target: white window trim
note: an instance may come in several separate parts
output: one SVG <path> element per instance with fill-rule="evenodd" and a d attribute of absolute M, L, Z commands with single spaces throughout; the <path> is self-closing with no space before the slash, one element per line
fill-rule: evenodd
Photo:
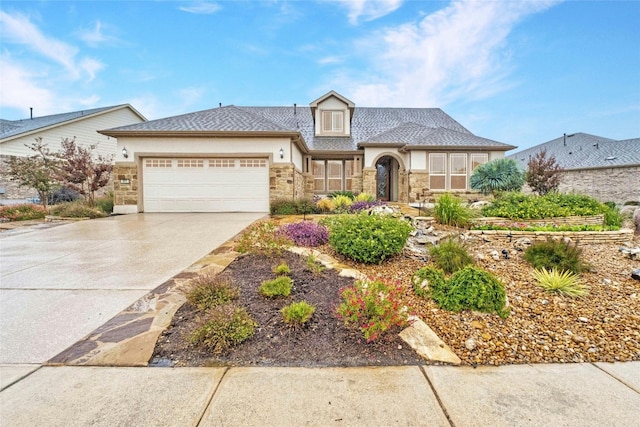
<path fill-rule="evenodd" d="M 353 169 L 351 175 L 347 178 L 346 170 L 346 162 L 352 161 L 352 169 L 355 168 L 355 161 L 352 159 L 311 159 L 310 166 L 311 164 L 311 169 L 310 173 L 314 176 L 314 192 L 320 194 L 327 194 L 336 191 L 352 191 L 350 190 L 346 190 L 347 179 L 351 179 L 351 183 L 353 186 L 353 179 L 354 173 Z M 340 179 L 341 183 L 341 190 L 329 190 L 329 179 L 328 175 L 329 167 L 328 162 L 341 162 L 341 175 Z M 315 182 L 320 179 L 313 173 L 313 162 L 323 162 L 324 166 L 323 184 L 323 190 L 315 190 Z M 339 179 L 337 178 L 330 178 L 333 180 Z"/>
<path fill-rule="evenodd" d="M 467 153 L 449 153 L 449 174 L 448 179 L 445 180 L 447 187 L 453 191 L 466 191 L 468 188 L 468 158 Z M 464 157 L 465 173 L 463 174 L 457 173 L 453 173 L 454 169 L 453 164 L 455 158 L 461 158 Z M 464 188 L 459 188 L 453 189 L 451 183 L 454 176 L 458 177 L 461 176 L 465 176 L 465 183 Z"/>
<path fill-rule="evenodd" d="M 320 115 L 322 123 L 320 128 L 323 134 L 344 134 L 344 128 L 345 112 L 341 110 L 322 110 Z"/>
<path fill-rule="evenodd" d="M 430 191 L 447 191 L 447 153 L 429 153 L 429 187 Z M 443 166 L 444 164 L 444 173 L 432 173 L 432 166 L 431 159 L 436 157 L 440 157 L 440 158 L 444 159 Z M 445 184 L 444 188 L 433 189 L 431 182 L 432 176 L 439 176 L 437 177 L 444 176 L 445 178 Z"/>

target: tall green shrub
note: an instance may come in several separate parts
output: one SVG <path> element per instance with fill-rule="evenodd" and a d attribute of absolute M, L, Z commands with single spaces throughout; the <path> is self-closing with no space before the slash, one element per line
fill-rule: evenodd
<path fill-rule="evenodd" d="M 470 179 L 471 188 L 480 191 L 484 194 L 495 194 L 507 191 L 520 191 L 524 184 L 524 172 L 520 170 L 517 164 L 514 160 L 506 158 L 501 158 L 489 162 L 479 166 L 475 169 Z"/>
<path fill-rule="evenodd" d="M 329 228 L 329 243 L 337 252 L 359 262 L 370 264 L 379 264 L 386 259 L 400 253 L 405 245 L 412 227 L 407 221 L 388 216 L 361 214 L 354 215 L 340 215 L 326 222 Z"/>
<path fill-rule="evenodd" d="M 434 207 L 434 212 L 433 214 L 438 223 L 458 227 L 463 227 L 467 225 L 471 216 L 470 210 L 464 206 L 459 198 L 448 193 L 446 193 L 440 197 Z"/>

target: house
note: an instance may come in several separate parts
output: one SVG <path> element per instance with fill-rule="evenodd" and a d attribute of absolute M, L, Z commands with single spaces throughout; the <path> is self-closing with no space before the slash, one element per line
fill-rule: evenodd
<path fill-rule="evenodd" d="M 35 154 L 27 147 L 35 142 L 36 138 L 42 138 L 42 143 L 46 144 L 50 151 L 55 152 L 60 150 L 62 139 L 75 137 L 78 145 L 96 145 L 95 154 L 106 156 L 114 156 L 117 144 L 115 138 L 98 133 L 99 129 L 114 127 L 137 123 L 145 122 L 146 118 L 129 104 L 119 105 L 45 116 L 35 117 L 19 120 L 8 120 L 0 119 L 0 200 L 33 198 L 37 194 L 31 189 L 18 186 L 8 179 L 5 160 L 8 156 L 15 156 L 26 157 Z"/>
<path fill-rule="evenodd" d="M 611 201 L 621 204 L 628 202 L 640 202 L 640 138 L 621 140 L 615 140 L 585 133 L 563 134 L 563 136 L 507 156 L 517 161 L 522 168 L 526 170 L 528 161 L 542 150 L 546 150 L 547 157 L 554 156 L 557 162 L 564 170 L 561 175 L 560 192 L 573 192 L 588 195 L 602 202 Z"/>
<path fill-rule="evenodd" d="M 352 101 L 332 91 L 303 107 L 296 105 L 285 107 L 240 107 L 232 105 L 100 131 L 118 140 L 114 185 L 116 213 L 153 212 L 248 211 L 267 212 L 272 201 L 279 199 L 295 199 L 329 194 L 334 191 L 368 192 L 380 199 L 407 203 L 421 201 L 437 192 L 468 192 L 471 172 L 479 165 L 504 156 L 504 152 L 516 147 L 476 136 L 438 108 L 377 108 L 357 107 Z"/>

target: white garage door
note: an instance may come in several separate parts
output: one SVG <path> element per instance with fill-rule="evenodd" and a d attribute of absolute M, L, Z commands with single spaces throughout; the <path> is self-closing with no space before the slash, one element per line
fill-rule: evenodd
<path fill-rule="evenodd" d="M 143 199 L 145 212 L 269 212 L 269 174 L 268 161 L 264 159 L 188 159 L 148 158 L 143 160 Z"/>

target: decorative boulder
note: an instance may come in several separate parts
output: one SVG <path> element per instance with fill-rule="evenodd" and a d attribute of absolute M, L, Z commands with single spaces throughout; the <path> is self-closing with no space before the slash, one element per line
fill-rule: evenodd
<path fill-rule="evenodd" d="M 520 238 L 516 240 L 515 240 L 513 244 L 514 248 L 519 251 L 523 251 L 527 249 L 532 243 L 530 239 L 528 238 Z"/>
<path fill-rule="evenodd" d="M 636 269 L 631 272 L 631 277 L 636 280 L 640 280 L 640 269 Z"/>
<path fill-rule="evenodd" d="M 634 213 L 633 218 L 633 219 L 635 226 L 635 232 L 638 234 L 640 234 L 640 208 L 637 208 Z"/>

